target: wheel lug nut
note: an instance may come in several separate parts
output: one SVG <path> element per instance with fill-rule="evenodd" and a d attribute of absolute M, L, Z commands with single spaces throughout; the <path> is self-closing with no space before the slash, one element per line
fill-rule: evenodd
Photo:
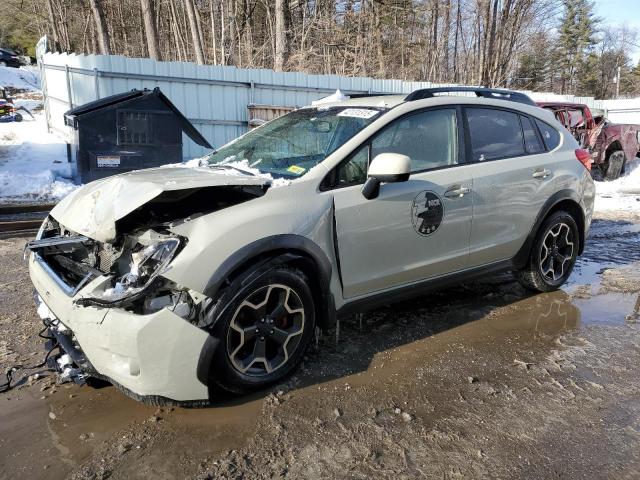
<path fill-rule="evenodd" d="M 270 330 L 270 334 L 273 334 L 274 332 L 274 330 Z"/>
<path fill-rule="evenodd" d="M 262 341 L 264 341 L 264 336 L 261 336 L 260 339 Z"/>
<path fill-rule="evenodd" d="M 261 323 L 264 323 L 265 321 L 265 319 L 261 319 Z"/>
<path fill-rule="evenodd" d="M 258 328 L 257 330 L 256 328 L 255 333 L 258 334 L 259 332 Z"/>

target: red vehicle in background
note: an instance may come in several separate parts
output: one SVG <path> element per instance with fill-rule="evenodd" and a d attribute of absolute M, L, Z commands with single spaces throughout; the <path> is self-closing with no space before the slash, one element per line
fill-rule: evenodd
<path fill-rule="evenodd" d="M 537 102 L 538 106 L 552 111 L 559 122 L 563 124 L 574 136 L 583 148 L 587 149 L 592 155 L 592 175 L 595 180 L 614 180 L 624 173 L 626 168 L 629 163 L 640 157 L 640 125 L 611 123 L 605 117 L 603 112 L 592 112 L 587 105 L 572 103 L 548 102 Z"/>

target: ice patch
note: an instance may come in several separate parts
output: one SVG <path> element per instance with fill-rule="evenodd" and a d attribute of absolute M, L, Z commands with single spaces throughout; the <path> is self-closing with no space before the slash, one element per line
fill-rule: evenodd
<path fill-rule="evenodd" d="M 636 161 L 626 174 L 614 181 L 610 181 L 596 182 L 596 191 L 595 212 L 617 211 L 640 212 L 640 162 Z M 627 164 L 628 168 L 631 165 Z"/>

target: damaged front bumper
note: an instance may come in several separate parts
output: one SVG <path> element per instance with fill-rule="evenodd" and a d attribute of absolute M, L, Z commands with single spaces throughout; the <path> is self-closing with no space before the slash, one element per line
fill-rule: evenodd
<path fill-rule="evenodd" d="M 208 370 L 215 345 L 208 333 L 185 320 L 166 308 L 150 314 L 140 315 L 118 308 L 102 308 L 91 306 L 81 306 L 74 302 L 81 293 L 65 291 L 64 283 L 33 253 L 29 259 L 30 276 L 38 294 L 48 309 L 40 309 L 61 322 L 66 328 L 64 337 L 73 341 L 65 341 L 62 337 L 60 343 L 77 365 L 91 375 L 108 380 L 140 400 L 150 399 L 155 402 L 162 398 L 178 402 L 207 402 L 209 397 L 204 370 Z"/>

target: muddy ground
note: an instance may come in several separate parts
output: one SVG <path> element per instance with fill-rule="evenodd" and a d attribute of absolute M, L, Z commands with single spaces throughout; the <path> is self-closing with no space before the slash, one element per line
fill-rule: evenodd
<path fill-rule="evenodd" d="M 595 220 L 588 247 L 564 291 L 533 296 L 522 290 L 509 274 L 491 278 L 367 313 L 361 323 L 355 318 L 343 318 L 338 343 L 333 332 L 324 335 L 317 350 L 308 353 L 302 368 L 284 384 L 254 397 L 223 401 L 208 409 L 156 408 L 136 403 L 109 386 L 56 385 L 52 376 L 27 379 L 15 390 L 0 395 L 0 478 L 340 478 L 640 478 L 640 217 L 636 214 L 608 214 Z M 17 363 L 33 364 L 42 360 L 42 340 L 37 337 L 39 323 L 31 297 L 31 288 L 22 254 L 23 239 L 0 240 L 0 370 Z"/>

